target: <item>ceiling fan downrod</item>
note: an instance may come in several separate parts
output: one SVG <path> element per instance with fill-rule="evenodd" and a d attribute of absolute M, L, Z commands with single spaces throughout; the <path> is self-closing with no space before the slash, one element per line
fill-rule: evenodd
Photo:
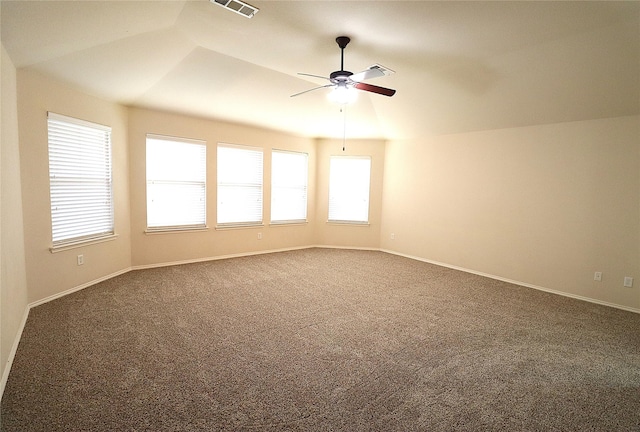
<path fill-rule="evenodd" d="M 348 77 L 354 74 L 349 71 L 344 70 L 344 50 L 350 41 L 350 38 L 346 36 L 340 36 L 335 39 L 341 51 L 341 65 L 339 71 L 335 71 L 330 74 L 330 80 L 335 84 L 341 83 L 346 83 Z"/>
<path fill-rule="evenodd" d="M 336 38 L 336 41 L 341 50 L 341 71 L 344 71 L 344 50 L 350 41 L 350 38 L 346 36 L 340 36 Z"/>

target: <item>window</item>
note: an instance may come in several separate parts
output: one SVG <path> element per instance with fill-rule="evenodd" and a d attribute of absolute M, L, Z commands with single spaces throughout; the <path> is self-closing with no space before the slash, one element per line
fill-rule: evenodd
<path fill-rule="evenodd" d="M 111 128 L 104 126 L 48 112 L 48 144 L 53 248 L 76 243 L 112 236 L 114 232 L 111 159 Z"/>
<path fill-rule="evenodd" d="M 219 144 L 217 150 L 217 225 L 254 225 L 262 223 L 263 203 L 263 154 L 262 149 L 243 146 L 237 146 L 225 144 Z"/>
<path fill-rule="evenodd" d="M 271 222 L 277 223 L 299 221 L 305 221 L 307 216 L 307 192 L 308 170 L 308 155 L 305 153 L 278 151 L 273 150 L 272 155 L 271 208 Z"/>
<path fill-rule="evenodd" d="M 368 223 L 370 178 L 371 159 L 367 157 L 332 156 L 330 160 L 329 205 L 329 221 L 359 223 Z"/>
<path fill-rule="evenodd" d="M 151 231 L 155 230 L 194 229 L 206 227 L 206 144 L 202 141 L 147 135 L 146 146 L 147 219 L 147 228 Z"/>

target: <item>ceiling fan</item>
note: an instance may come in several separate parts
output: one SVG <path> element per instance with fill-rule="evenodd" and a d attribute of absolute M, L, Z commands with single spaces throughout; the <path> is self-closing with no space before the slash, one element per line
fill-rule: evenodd
<path fill-rule="evenodd" d="M 373 78 L 389 75 L 394 72 L 380 65 L 376 64 L 361 72 L 354 74 L 352 72 L 344 70 L 344 50 L 350 41 L 350 38 L 346 36 L 340 36 L 336 38 L 336 42 L 341 50 L 341 65 L 340 70 L 332 72 L 328 78 L 323 76 L 304 73 L 299 73 L 299 75 L 314 77 L 329 80 L 330 84 L 320 86 L 291 95 L 293 97 L 318 89 L 333 87 L 337 93 L 348 93 L 349 89 L 353 88 L 390 97 L 396 93 L 396 90 L 369 84 L 361 81 Z"/>

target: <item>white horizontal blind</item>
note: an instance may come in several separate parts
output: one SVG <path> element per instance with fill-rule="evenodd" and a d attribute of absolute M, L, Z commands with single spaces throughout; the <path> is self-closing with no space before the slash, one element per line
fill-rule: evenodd
<path fill-rule="evenodd" d="M 147 217 L 147 229 L 152 230 L 182 229 L 189 228 L 202 228 L 206 226 L 206 143 L 202 141 L 147 135 L 146 146 Z"/>
<path fill-rule="evenodd" d="M 370 157 L 332 156 L 330 160 L 329 209 L 329 221 L 339 222 L 368 223 L 369 210 L 370 177 L 371 161 Z"/>
<path fill-rule="evenodd" d="M 112 235 L 114 231 L 111 158 L 111 128 L 104 126 L 48 112 L 48 142 L 53 247 Z"/>
<path fill-rule="evenodd" d="M 273 150 L 272 155 L 271 208 L 271 222 L 305 221 L 307 216 L 307 194 L 308 172 L 308 155 L 305 153 L 278 151 Z"/>
<path fill-rule="evenodd" d="M 217 150 L 217 225 L 235 225 L 258 224 L 262 223 L 263 205 L 263 151 L 257 148 L 219 144 Z"/>

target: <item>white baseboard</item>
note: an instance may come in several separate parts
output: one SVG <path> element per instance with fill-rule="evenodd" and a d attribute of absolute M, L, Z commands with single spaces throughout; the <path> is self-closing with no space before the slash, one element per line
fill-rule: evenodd
<path fill-rule="evenodd" d="M 20 341 L 30 312 L 32 308 L 62 297 L 104 281 L 128 272 L 132 269 L 131 268 L 127 268 L 108 275 L 91 281 L 64 291 L 47 297 L 28 304 L 23 312 L 23 316 L 13 342 L 0 382 L 0 401 L 2 398 L 17 350 Z"/>
<path fill-rule="evenodd" d="M 29 309 L 49 302 L 94 285 L 96 284 L 131 271 L 131 267 L 129 267 L 91 281 L 84 283 L 80 285 L 61 292 L 33 302 L 28 305 Z"/>
<path fill-rule="evenodd" d="M 358 247 L 344 246 L 322 245 L 314 245 L 310 247 L 313 248 L 333 249 L 352 250 L 373 251 L 381 251 L 381 249 L 372 247 Z"/>
<path fill-rule="evenodd" d="M 28 304 L 23 313 L 22 319 L 15 337 L 1 378 L 0 379 L 0 399 L 1 401 L 8 379 L 9 375 L 17 350 L 20 341 L 29 313 L 30 308 Z"/>
<path fill-rule="evenodd" d="M 132 267 L 131 270 L 139 270 L 165 267 L 203 262 L 251 256 L 290 251 L 297 250 L 308 249 L 316 246 L 299 246 L 301 247 L 296 247 L 256 251 L 216 256 L 169 262 L 138 265 Z"/>
<path fill-rule="evenodd" d="M 400 253 L 395 251 L 384 249 L 379 250 L 383 252 L 436 265 L 484 277 L 534 289 L 575 299 L 623 310 L 640 314 L 640 309 L 603 301 L 588 297 L 573 294 L 536 285 L 514 280 L 465 268 L 448 264 L 415 256 Z"/>
<path fill-rule="evenodd" d="M 139 270 L 172 266 L 220 260 L 227 259 L 275 253 L 316 248 L 335 249 L 363 250 L 374 251 L 380 251 L 380 248 L 366 247 L 338 246 L 324 245 L 307 245 L 309 246 L 304 246 L 284 248 L 247 252 L 200 258 L 168 262 L 148 264 L 136 265 L 131 268 L 131 270 Z"/>

